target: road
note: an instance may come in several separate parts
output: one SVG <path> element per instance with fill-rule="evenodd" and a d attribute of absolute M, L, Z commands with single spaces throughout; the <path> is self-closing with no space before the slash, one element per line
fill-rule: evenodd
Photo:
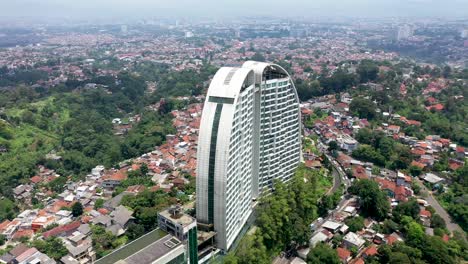
<path fill-rule="evenodd" d="M 336 191 L 336 190 L 341 184 L 342 183 L 344 184 L 346 189 L 351 185 L 351 181 L 349 179 L 346 174 L 336 160 L 329 155 L 325 153 L 326 156 L 331 163 L 332 165 L 332 173 L 335 179 L 335 181 L 334 185 L 332 189 L 333 190 L 332 192 Z"/>
<path fill-rule="evenodd" d="M 454 222 L 452 220 L 448 213 L 446 211 L 440 204 L 434 196 L 433 198 L 432 192 L 427 189 L 424 185 L 419 179 L 415 178 L 416 181 L 421 188 L 423 192 L 427 193 L 427 197 L 423 197 L 428 203 L 428 204 L 432 206 L 436 212 L 438 214 L 445 220 L 447 227 L 448 230 L 452 232 L 454 231 L 458 231 L 464 233 L 464 232 L 460 226 Z"/>
<path fill-rule="evenodd" d="M 351 181 L 349 179 L 346 174 L 336 160 L 326 153 L 326 149 L 323 144 L 319 140 L 319 148 L 326 156 L 332 164 L 332 174 L 334 178 L 334 184 L 332 188 L 327 192 L 327 195 L 333 193 L 338 190 L 342 183 L 344 184 L 346 189 L 351 185 Z M 318 231 L 322 224 L 328 220 L 332 219 L 335 213 L 340 211 L 348 205 L 351 200 L 347 199 L 343 196 L 335 209 L 329 211 L 329 214 L 325 217 L 323 221 L 319 223 L 317 223 L 316 230 L 314 234 Z"/>
<path fill-rule="evenodd" d="M 339 173 L 338 172 L 335 168 L 334 165 L 332 171 L 332 175 L 334 179 L 334 180 L 332 188 L 329 189 L 326 194 L 327 195 L 331 194 L 337 191 L 341 184 L 342 180 Z"/>

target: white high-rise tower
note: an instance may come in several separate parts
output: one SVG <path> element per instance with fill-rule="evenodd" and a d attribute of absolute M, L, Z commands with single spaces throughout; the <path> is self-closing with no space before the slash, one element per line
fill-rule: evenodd
<path fill-rule="evenodd" d="M 197 219 L 200 224 L 215 231 L 217 247 L 227 252 L 252 214 L 255 198 L 271 187 L 275 178 L 286 182 L 292 177 L 300 159 L 300 117 L 298 97 L 291 79 L 285 70 L 278 65 L 248 61 L 240 68 L 223 67 L 216 73 L 209 87 L 203 111 L 200 129 L 197 158 L 197 200 L 196 205 Z"/>

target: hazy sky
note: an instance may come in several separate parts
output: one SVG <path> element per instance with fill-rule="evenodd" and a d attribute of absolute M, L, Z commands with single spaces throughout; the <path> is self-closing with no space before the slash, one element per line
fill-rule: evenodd
<path fill-rule="evenodd" d="M 320 17 L 337 16 L 366 17 L 413 16 L 468 17 L 468 0 L 281 0 L 191 0 L 0 0 L 0 17 L 67 17 L 88 19 L 89 18 L 102 18 L 115 17 L 130 18 L 170 16 L 219 17 L 232 17 L 246 15 L 265 15 L 283 17 L 292 17 L 296 16 L 307 17 L 322 16 Z"/>

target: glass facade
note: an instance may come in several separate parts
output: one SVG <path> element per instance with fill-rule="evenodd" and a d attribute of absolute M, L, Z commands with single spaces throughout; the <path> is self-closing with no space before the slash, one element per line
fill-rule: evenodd
<path fill-rule="evenodd" d="M 234 102 L 234 98 L 219 97 L 215 96 L 210 96 L 208 100 L 209 102 L 225 104 L 233 104 Z"/>
<path fill-rule="evenodd" d="M 210 224 L 214 223 L 214 187 L 215 177 L 216 155 L 217 141 L 219 125 L 223 106 L 223 104 L 217 104 L 216 107 L 212 128 L 210 146 L 209 158 L 208 185 L 208 217 Z"/>
<path fill-rule="evenodd" d="M 189 260 L 189 264 L 197 264 L 198 262 L 198 251 L 197 232 L 197 228 L 195 227 L 193 228 L 191 228 L 188 233 L 188 250 Z"/>

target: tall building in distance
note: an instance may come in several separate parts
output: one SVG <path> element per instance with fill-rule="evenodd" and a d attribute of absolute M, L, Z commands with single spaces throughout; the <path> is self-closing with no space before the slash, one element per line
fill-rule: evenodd
<path fill-rule="evenodd" d="M 413 32 L 414 32 L 413 28 L 409 25 L 406 25 L 406 24 L 398 28 L 397 36 L 397 40 L 400 41 L 405 40 L 413 36 Z"/>
<path fill-rule="evenodd" d="M 121 25 L 121 33 L 123 34 L 127 34 L 128 32 L 128 26 L 126 25 Z"/>
<path fill-rule="evenodd" d="M 464 39 L 467 38 L 468 38 L 468 28 L 464 29 L 462 29 L 460 35 L 460 37 Z"/>
<path fill-rule="evenodd" d="M 291 79 L 287 72 L 278 65 L 249 61 L 239 68 L 223 67 L 215 74 L 208 90 L 202 115 L 197 156 L 197 196 L 196 209 L 199 226 L 216 231 L 216 246 L 223 251 L 229 250 L 250 217 L 257 197 L 271 187 L 275 178 L 285 182 L 291 178 L 300 160 L 300 114 L 298 97 Z"/>

